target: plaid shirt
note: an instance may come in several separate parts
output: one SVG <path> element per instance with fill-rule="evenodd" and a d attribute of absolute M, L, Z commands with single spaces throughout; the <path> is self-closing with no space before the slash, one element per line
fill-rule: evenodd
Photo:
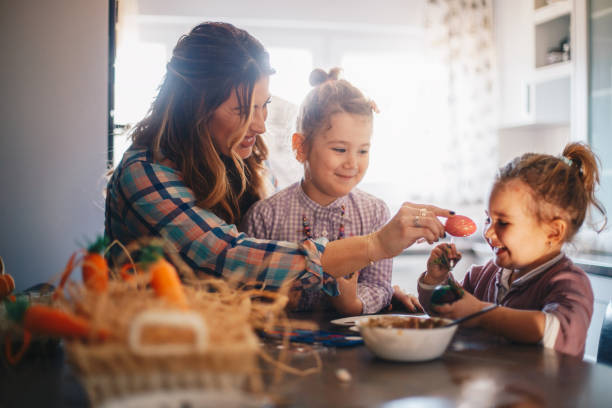
<path fill-rule="evenodd" d="M 111 240 L 117 239 L 125 245 L 143 236 L 161 236 L 173 244 L 182 258 L 194 271 L 243 282 L 256 280 L 272 290 L 279 288 L 282 283 L 289 279 L 298 279 L 302 285 L 322 290 L 331 295 L 338 295 L 337 284 L 333 277 L 323 272 L 320 261 L 324 246 L 309 240 L 299 244 L 249 238 L 245 234 L 239 233 L 234 225 L 228 224 L 211 212 L 197 206 L 192 190 L 185 185 L 179 172 L 172 167 L 155 162 L 149 151 L 130 149 L 125 154 L 108 184 L 106 203 L 105 231 Z"/>
<path fill-rule="evenodd" d="M 305 239 L 303 216 L 308 220 L 313 238 L 325 238 L 332 241 L 338 238 L 340 225 L 344 225 L 346 237 L 371 233 L 384 225 L 390 217 L 389 209 L 383 201 L 365 192 L 355 189 L 346 196 L 341 197 L 324 208 L 305 195 L 299 182 L 290 186 L 267 199 L 255 203 L 247 213 L 241 229 L 251 236 L 261 238 L 299 242 Z M 363 313 L 376 313 L 390 303 L 393 292 L 391 284 L 392 268 L 392 258 L 377 262 L 361 270 L 358 279 L 358 296 L 363 304 Z M 303 291 L 297 310 L 309 310 L 319 305 L 329 306 L 329 299 L 319 291 Z M 342 217 L 341 209 L 344 204 L 345 213 Z"/>

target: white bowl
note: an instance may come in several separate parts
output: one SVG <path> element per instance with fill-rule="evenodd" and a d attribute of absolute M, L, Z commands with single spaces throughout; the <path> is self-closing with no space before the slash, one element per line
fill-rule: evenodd
<path fill-rule="evenodd" d="M 414 362 L 431 360 L 439 357 L 444 353 L 457 329 L 457 324 L 449 327 L 427 328 L 401 328 L 369 327 L 369 322 L 373 319 L 382 319 L 380 317 L 358 320 L 357 325 L 367 347 L 376 355 L 384 359 L 398 361 L 410 361 Z M 414 319 L 435 319 L 449 324 L 452 320 L 437 318 L 407 316 L 399 318 L 403 320 Z"/>

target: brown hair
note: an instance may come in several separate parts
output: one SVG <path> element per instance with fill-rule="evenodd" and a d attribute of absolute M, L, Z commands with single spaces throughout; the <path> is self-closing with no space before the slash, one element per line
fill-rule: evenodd
<path fill-rule="evenodd" d="M 297 132 L 303 135 L 305 144 L 309 145 L 314 135 L 318 133 L 324 126 L 330 127 L 330 118 L 337 113 L 348 113 L 363 116 L 371 120 L 373 116 L 374 105 L 372 101 L 365 97 L 363 93 L 349 82 L 343 79 L 338 79 L 341 69 L 336 67 L 331 69 L 328 73 L 321 69 L 316 69 L 311 72 L 309 79 L 310 84 L 314 87 L 307 95 L 301 105 L 297 120 Z"/>
<path fill-rule="evenodd" d="M 157 95 L 146 117 L 136 125 L 132 135 L 135 147 L 146 148 L 152 152 L 156 160 L 168 159 L 174 163 L 182 174 L 184 182 L 194 193 L 199 206 L 210 210 L 230 223 L 237 223 L 240 218 L 239 198 L 247 191 L 260 199 L 264 194 L 263 162 L 267 156 L 267 149 L 261 137 L 257 135 L 252 155 L 243 161 L 232 149 L 240 140 L 231 141 L 231 159 L 237 170 L 227 169 L 213 142 L 209 127 L 214 111 L 235 92 L 241 109 L 240 114 L 244 127 L 248 126 L 252 113 L 254 84 L 261 78 L 275 73 L 269 63 L 269 56 L 261 43 L 245 31 L 226 23 L 207 22 L 197 26 L 180 38 L 175 47 L 164 78 Z M 227 172 L 238 175 L 240 188 L 233 188 Z"/>
<path fill-rule="evenodd" d="M 519 179 L 531 188 L 534 206 L 533 211 L 539 221 L 551 221 L 555 219 L 561 219 L 567 222 L 569 228 L 564 241 L 569 241 L 579 229 L 585 220 L 587 210 L 592 204 L 604 217 L 603 224 L 598 232 L 604 229 L 607 221 L 605 207 L 595 196 L 595 189 L 599 181 L 598 159 L 587 145 L 580 143 L 570 143 L 564 149 L 561 157 L 543 154 L 528 153 L 518 157 L 500 169 L 494 184 L 494 190 L 515 179 Z"/>

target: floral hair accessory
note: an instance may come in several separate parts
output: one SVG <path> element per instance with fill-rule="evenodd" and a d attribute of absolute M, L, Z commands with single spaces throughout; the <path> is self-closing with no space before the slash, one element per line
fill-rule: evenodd
<path fill-rule="evenodd" d="M 369 101 L 372 111 L 378 114 L 380 113 L 380 111 L 375 101 L 373 100 L 369 100 Z"/>

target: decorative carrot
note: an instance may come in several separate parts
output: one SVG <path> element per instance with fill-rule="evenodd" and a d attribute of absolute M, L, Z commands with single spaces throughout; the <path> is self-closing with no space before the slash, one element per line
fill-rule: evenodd
<path fill-rule="evenodd" d="M 151 274 L 151 285 L 159 297 L 163 297 L 177 306 L 184 309 L 188 308 L 187 300 L 179 277 L 175 267 L 166 260 L 163 256 L 163 249 L 157 246 L 150 246 L 143 249 L 141 262 Z"/>
<path fill-rule="evenodd" d="M 103 235 L 87 248 L 86 253 L 83 259 L 82 270 L 82 274 L 84 283 L 87 288 L 98 293 L 105 292 L 108 286 L 109 270 L 106 259 L 102 255 L 107 245 L 107 239 Z"/>
<path fill-rule="evenodd" d="M 110 332 L 104 328 L 93 329 L 89 321 L 84 318 L 49 306 L 36 304 L 31 306 L 26 297 L 20 297 L 10 301 L 5 301 L 7 314 L 10 319 L 22 325 L 24 331 L 24 335 L 22 347 L 17 353 L 13 355 L 11 345 L 11 341 L 7 338 L 5 344 L 5 353 L 8 361 L 12 364 L 16 364 L 24 354 L 28 347 L 31 339 L 32 334 L 35 334 L 74 339 L 75 338 L 85 339 L 90 338 L 97 340 L 105 340 L 110 336 Z"/>
<path fill-rule="evenodd" d="M 5 272 L 5 268 L 4 263 L 1 256 L 0 259 L 0 300 L 10 295 L 15 288 L 15 283 L 13 277 L 9 274 Z"/>

